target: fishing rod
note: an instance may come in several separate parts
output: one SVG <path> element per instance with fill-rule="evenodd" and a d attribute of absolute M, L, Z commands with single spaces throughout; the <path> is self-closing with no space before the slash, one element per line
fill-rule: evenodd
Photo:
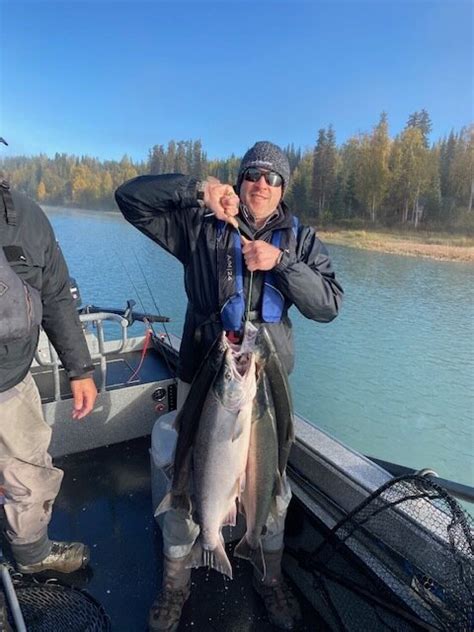
<path fill-rule="evenodd" d="M 157 312 L 159 316 L 161 316 L 159 308 L 154 296 L 147 278 L 141 265 L 138 257 L 134 249 L 132 249 L 134 255 L 139 269 L 141 273 L 146 285 L 150 296 Z M 169 347 L 171 348 L 173 347 L 170 335 L 165 324 L 166 320 L 161 320 L 162 325 L 165 333 L 165 337 L 167 338 Z M 169 360 L 168 355 L 165 353 L 163 354 L 167 367 L 171 374 L 173 373 Z M 151 321 L 150 323 L 150 327 L 154 337 L 159 338 L 154 330 Z"/>
<path fill-rule="evenodd" d="M 140 294 L 136 285 L 132 277 L 115 247 L 113 248 L 115 256 L 119 259 L 121 264 L 131 283 L 140 304 L 144 314 L 145 312 L 146 314 L 146 310 Z"/>
<path fill-rule="evenodd" d="M 169 318 L 162 316 L 156 302 L 145 274 L 134 249 L 132 247 L 132 251 L 136 260 L 139 270 L 143 277 L 154 306 L 158 313 L 158 317 L 146 318 L 147 312 L 140 293 L 128 269 L 119 255 L 115 248 L 114 249 L 116 257 L 120 260 L 121 264 L 131 283 L 143 311 L 143 317 L 142 322 L 146 322 L 154 338 L 158 341 L 159 337 L 153 327 L 153 322 L 161 322 L 167 338 L 169 347 L 173 348 L 170 335 L 164 323 L 169 322 Z M 140 369 L 146 350 L 148 343 L 148 335 L 145 340 L 143 354 L 139 365 L 135 371 L 135 373 Z M 163 355 L 170 374 L 174 374 L 170 364 L 168 354 L 163 352 Z"/>
<path fill-rule="evenodd" d="M 254 236 L 249 229 L 245 224 L 240 217 L 236 216 L 229 216 L 229 222 L 236 230 L 242 242 L 247 238 L 254 242 Z M 251 306 L 251 302 L 253 286 L 253 281 L 254 273 L 252 270 L 250 273 L 248 294 L 246 303 L 244 321 L 246 325 L 250 320 Z M 244 235 L 241 233 L 245 233 Z"/>

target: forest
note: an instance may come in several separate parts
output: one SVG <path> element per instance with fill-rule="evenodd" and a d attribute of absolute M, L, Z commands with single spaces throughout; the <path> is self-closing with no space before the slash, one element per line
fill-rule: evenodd
<path fill-rule="evenodd" d="M 388 116 L 384 112 L 370 131 L 354 135 L 341 145 L 336 143 L 336 132 L 332 126 L 319 129 L 312 146 L 302 149 L 291 144 L 284 148 L 290 162 L 292 177 L 285 199 L 293 211 L 306 220 L 321 227 L 326 226 L 353 228 L 367 227 L 421 228 L 473 235 L 474 231 L 473 197 L 474 189 L 473 164 L 474 126 L 470 125 L 430 143 L 431 121 L 427 110 L 411 113 L 402 132 L 392 139 L 389 134 Z M 137 162 L 125 155 L 118 161 L 58 153 L 52 158 L 45 155 L 8 157 L 0 160 L 0 167 L 11 184 L 45 205 L 75 207 L 102 210 L 116 210 L 113 192 L 124 181 L 142 174 L 181 173 L 203 178 L 213 174 L 223 182 L 235 183 L 241 157 L 235 155 L 217 159 L 209 159 L 200 139 L 194 140 L 171 140 L 166 144 L 156 144 L 150 148 L 147 159 Z"/>

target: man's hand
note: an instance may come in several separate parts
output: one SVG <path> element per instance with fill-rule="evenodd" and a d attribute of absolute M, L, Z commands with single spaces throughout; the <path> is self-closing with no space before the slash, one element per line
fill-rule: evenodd
<path fill-rule="evenodd" d="M 242 236 L 241 237 L 243 245 L 242 251 L 248 271 L 265 271 L 273 269 L 277 264 L 280 258 L 282 251 L 278 248 L 262 240 L 251 241 Z"/>
<path fill-rule="evenodd" d="M 235 226 L 234 216 L 238 214 L 239 208 L 239 198 L 235 193 L 231 185 L 222 184 L 218 179 L 212 177 L 208 177 L 204 189 L 204 202 L 205 206 L 214 212 L 215 216 L 219 219 L 230 223 Z"/>
<path fill-rule="evenodd" d="M 72 415 L 73 419 L 81 419 L 91 412 L 93 408 L 97 395 L 97 390 L 94 381 L 91 377 L 81 379 L 71 380 L 70 383 L 74 401 L 74 407 Z"/>

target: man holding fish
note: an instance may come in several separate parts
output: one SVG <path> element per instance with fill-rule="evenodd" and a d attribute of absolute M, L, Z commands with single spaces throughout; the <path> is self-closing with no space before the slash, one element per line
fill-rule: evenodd
<path fill-rule="evenodd" d="M 246 515 L 247 531 L 234 554 L 250 560 L 254 567 L 254 586 L 263 599 L 271 622 L 282 629 L 291 630 L 300 615 L 297 603 L 281 574 L 285 517 L 291 495 L 284 471 L 293 438 L 292 406 L 287 377 L 294 365 L 293 340 L 288 310 L 294 304 L 306 318 L 325 323 L 337 317 L 344 292 L 336 280 L 326 248 L 316 236 L 313 228 L 301 225 L 282 200 L 289 183 L 290 169 L 286 154 L 272 142 L 260 141 L 250 148 L 242 159 L 235 188 L 210 177 L 204 181 L 178 174 L 141 176 L 123 184 L 116 192 L 116 201 L 127 220 L 181 261 L 184 267 L 188 305 L 180 350 L 178 398 L 185 402 L 177 417 L 179 433 L 171 494 L 160 504 L 159 511 L 166 512 L 163 529 L 165 562 L 163 588 L 150 612 L 150 630 L 170 632 L 177 629 L 183 606 L 189 595 L 191 568 L 206 565 L 232 577 L 231 565 L 224 548 L 221 532 L 223 525 L 234 524 L 238 509 Z"/>

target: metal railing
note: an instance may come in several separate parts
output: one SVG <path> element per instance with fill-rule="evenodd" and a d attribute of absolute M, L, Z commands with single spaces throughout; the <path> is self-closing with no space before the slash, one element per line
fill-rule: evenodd
<path fill-rule="evenodd" d="M 117 314 L 103 311 L 94 313 L 83 313 L 78 316 L 82 324 L 86 324 L 93 323 L 97 329 L 97 338 L 98 352 L 91 351 L 92 360 L 99 359 L 100 365 L 100 377 L 99 392 L 104 392 L 106 388 L 107 372 L 107 356 L 121 353 L 125 348 L 128 340 L 127 329 L 129 323 L 127 319 Z M 52 369 L 54 389 L 54 400 L 59 402 L 61 398 L 60 377 L 60 361 L 56 351 L 48 338 L 48 345 L 50 361 L 46 361 L 41 356 L 37 348 L 35 355 L 35 359 L 38 364 L 43 367 Z M 118 346 L 108 351 L 105 350 L 104 325 L 104 321 L 110 321 L 118 323 L 122 329 L 121 334 L 121 338 Z"/>

